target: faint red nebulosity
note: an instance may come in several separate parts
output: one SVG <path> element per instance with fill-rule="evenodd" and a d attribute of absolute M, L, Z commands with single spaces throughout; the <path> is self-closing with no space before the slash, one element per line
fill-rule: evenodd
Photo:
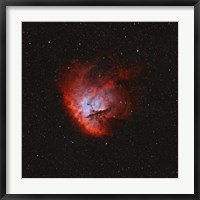
<path fill-rule="evenodd" d="M 136 91 L 135 95 L 130 95 L 130 92 L 127 88 L 125 83 L 136 79 L 139 75 L 143 67 L 142 65 L 138 66 L 134 68 L 118 66 L 112 67 L 107 71 L 102 71 L 98 66 L 91 64 L 87 62 L 83 63 L 77 62 L 73 62 L 72 64 L 61 71 L 60 77 L 57 83 L 63 97 L 63 104 L 66 111 L 70 113 L 74 120 L 81 128 L 83 133 L 89 136 L 100 137 L 107 135 L 112 135 L 112 125 L 111 121 L 116 120 L 128 120 L 137 108 L 138 100 L 138 95 Z"/>

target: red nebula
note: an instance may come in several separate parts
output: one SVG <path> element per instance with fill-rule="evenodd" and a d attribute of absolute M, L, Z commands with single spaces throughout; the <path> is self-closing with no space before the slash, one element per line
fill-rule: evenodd
<path fill-rule="evenodd" d="M 116 120 L 128 120 L 136 109 L 138 100 L 138 94 L 136 93 L 133 100 L 127 87 L 125 83 L 136 78 L 140 72 L 143 67 L 141 66 L 133 68 L 134 70 L 130 68 L 116 67 L 112 67 L 106 71 L 97 66 L 92 64 L 86 63 L 73 62 L 72 64 L 62 71 L 60 78 L 58 82 L 58 85 L 63 97 L 63 104 L 67 112 L 69 112 L 74 121 L 81 127 L 82 132 L 89 136 L 100 137 L 107 135 L 112 135 L 112 125 L 111 121 Z"/>

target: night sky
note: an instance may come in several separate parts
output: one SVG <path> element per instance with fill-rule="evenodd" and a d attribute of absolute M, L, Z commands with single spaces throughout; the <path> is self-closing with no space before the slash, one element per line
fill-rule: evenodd
<path fill-rule="evenodd" d="M 151 22 L 70 22 L 22 22 L 22 178 L 173 178 L 178 177 L 178 23 L 172 22 L 155 23 Z"/>

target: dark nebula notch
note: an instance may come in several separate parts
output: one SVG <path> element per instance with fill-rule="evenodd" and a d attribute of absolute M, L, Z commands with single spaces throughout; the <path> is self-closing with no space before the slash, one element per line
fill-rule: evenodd
<path fill-rule="evenodd" d="M 81 129 L 83 133 L 89 136 L 100 137 L 107 135 L 112 136 L 113 134 L 113 121 L 124 120 L 129 120 L 137 111 L 140 103 L 141 89 L 137 87 L 137 80 L 144 68 L 144 64 L 138 64 L 134 66 L 115 66 L 114 64 L 108 69 L 103 69 L 96 64 L 93 64 L 88 62 L 82 63 L 76 61 L 67 66 L 61 73 L 58 83 L 57 83 L 63 97 L 63 104 L 66 111 L 70 113 L 74 121 Z"/>

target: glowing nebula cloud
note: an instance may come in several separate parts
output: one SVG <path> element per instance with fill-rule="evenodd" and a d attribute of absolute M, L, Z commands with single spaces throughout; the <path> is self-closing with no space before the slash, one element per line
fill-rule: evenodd
<path fill-rule="evenodd" d="M 81 128 L 82 132 L 89 136 L 100 137 L 107 135 L 112 135 L 112 122 L 119 120 L 129 120 L 131 116 L 135 113 L 138 108 L 138 105 L 140 101 L 140 93 L 134 83 L 139 76 L 143 68 L 143 65 L 139 65 L 132 67 L 115 66 L 108 69 L 110 70 L 101 69 L 98 65 L 91 64 L 87 62 L 83 63 L 77 62 L 73 62 L 70 66 L 66 67 L 61 73 L 59 80 L 57 83 L 63 97 L 63 104 L 66 112 L 69 112 L 74 121 Z M 132 84 L 130 88 L 130 83 Z"/>

